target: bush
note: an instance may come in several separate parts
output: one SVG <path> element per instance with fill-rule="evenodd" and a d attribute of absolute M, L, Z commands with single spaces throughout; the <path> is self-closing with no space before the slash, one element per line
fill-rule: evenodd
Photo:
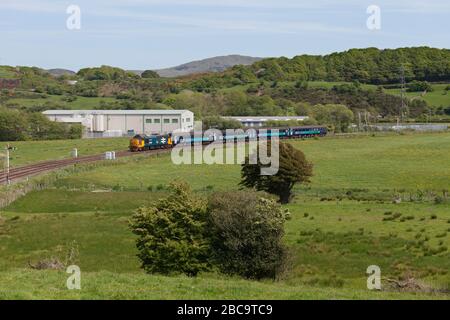
<path fill-rule="evenodd" d="M 150 70 L 147 70 L 145 71 L 141 74 L 142 79 L 143 78 L 158 78 L 160 77 L 158 73 L 154 71 Z"/>
<path fill-rule="evenodd" d="M 28 123 L 23 114 L 16 110 L 9 110 L 5 108 L 0 108 L 0 141 L 15 141 L 28 139 L 27 138 L 26 132 Z"/>
<path fill-rule="evenodd" d="M 136 244 L 139 251 L 138 256 L 142 263 L 142 268 L 149 273 L 159 273 L 164 274 L 183 273 L 189 276 L 196 276 L 199 272 L 208 270 L 210 266 L 209 262 L 210 252 L 209 238 L 206 227 L 207 221 L 206 201 L 195 196 L 187 185 L 182 183 L 173 183 L 170 188 L 171 192 L 167 198 L 159 200 L 157 204 L 151 207 L 142 207 L 134 214 L 130 223 L 132 230 L 138 237 Z"/>
<path fill-rule="evenodd" d="M 411 83 L 407 85 L 407 91 L 410 92 L 422 92 L 426 91 L 431 92 L 433 91 L 433 87 L 426 81 L 412 81 Z"/>
<path fill-rule="evenodd" d="M 210 199 L 208 207 L 210 214 L 210 229 L 213 235 L 212 242 L 214 261 L 223 273 L 242 276 L 250 279 L 274 278 L 281 273 L 285 265 L 286 255 L 286 250 L 282 242 L 282 238 L 284 234 L 284 225 L 286 212 L 274 201 L 263 198 L 260 194 L 252 191 L 238 192 L 215 193 Z"/>

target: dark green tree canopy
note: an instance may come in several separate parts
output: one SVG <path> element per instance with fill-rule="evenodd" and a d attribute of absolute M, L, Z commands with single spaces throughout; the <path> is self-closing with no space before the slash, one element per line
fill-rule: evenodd
<path fill-rule="evenodd" d="M 212 235 L 212 252 L 214 256 L 214 260 L 223 273 L 233 275 L 237 274 L 246 278 L 258 279 L 265 278 L 275 278 L 283 271 L 286 255 L 286 249 L 283 243 L 284 225 L 288 212 L 282 209 L 281 205 L 272 200 L 264 198 L 262 194 L 252 191 L 234 191 L 214 194 L 209 200 L 208 209 L 210 213 L 210 228 Z"/>
<path fill-rule="evenodd" d="M 407 91 L 410 92 L 423 92 L 428 91 L 426 92 L 431 92 L 433 91 L 433 87 L 426 81 L 415 81 L 417 80 L 413 81 L 407 85 Z"/>
<path fill-rule="evenodd" d="M 141 75 L 142 78 L 160 78 L 159 74 L 156 72 L 152 70 L 148 70 L 144 71 Z"/>
<path fill-rule="evenodd" d="M 313 165 L 307 161 L 305 156 L 302 151 L 296 149 L 290 144 L 280 142 L 279 147 L 279 169 L 277 174 L 272 176 L 267 176 L 261 175 L 261 170 L 264 166 L 261 162 L 259 158 L 255 153 L 247 157 L 246 161 L 242 166 L 241 175 L 242 179 L 240 185 L 261 191 L 265 191 L 278 196 L 281 203 L 288 203 L 292 196 L 292 189 L 296 183 L 308 183 L 312 174 Z M 250 164 L 250 157 L 258 157 L 257 164 Z M 270 152 L 270 145 L 267 147 Z"/>
<path fill-rule="evenodd" d="M 166 198 L 159 200 L 157 204 L 151 207 L 144 207 L 137 210 L 130 223 L 131 229 L 138 237 L 136 244 L 139 251 L 138 256 L 141 260 L 143 269 L 149 273 L 157 273 L 166 274 L 183 273 L 190 276 L 194 276 L 198 273 L 209 269 L 209 244 L 208 231 L 206 227 L 207 222 L 206 201 L 194 195 L 188 185 L 184 183 L 174 183 L 170 185 L 171 192 Z"/>

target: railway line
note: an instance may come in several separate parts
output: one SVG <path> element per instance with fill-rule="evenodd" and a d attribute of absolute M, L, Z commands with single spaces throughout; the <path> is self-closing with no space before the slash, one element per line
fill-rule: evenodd
<path fill-rule="evenodd" d="M 4 170 L 0 172 L 0 185 L 10 183 L 43 173 L 78 164 L 89 163 L 105 160 L 105 154 L 92 155 L 80 157 L 46 161 L 19 167 L 10 168 L 9 173 Z M 169 139 L 165 139 L 165 136 L 155 136 L 151 138 L 143 138 L 138 135 L 132 141 L 136 140 L 136 151 L 145 150 L 147 146 L 157 146 L 162 149 L 152 149 L 140 152 L 132 152 L 128 150 L 118 151 L 115 154 L 117 158 L 129 157 L 129 156 L 145 154 L 157 154 L 170 152 L 172 145 L 168 143 Z M 291 128 L 282 130 L 283 135 L 279 135 L 281 139 L 295 139 L 316 136 L 325 136 L 328 130 L 324 127 L 302 127 L 300 128 Z M 195 149 L 195 143 L 200 142 L 202 145 L 214 143 L 222 144 L 229 140 L 225 139 L 216 141 L 211 139 L 211 137 L 206 137 L 206 140 L 194 142 L 195 138 L 193 135 L 187 145 L 193 144 Z M 230 139 L 236 139 L 237 135 L 232 135 Z M 266 135 L 261 137 L 268 137 Z"/>
<path fill-rule="evenodd" d="M 4 170 L 0 172 L 0 184 L 5 184 L 25 179 L 43 173 L 71 166 L 72 165 L 90 163 L 105 160 L 105 154 L 99 154 L 81 157 L 56 160 L 52 160 L 24 166 L 10 168 L 9 174 Z M 126 150 L 116 152 L 116 157 L 119 158 L 145 154 L 156 154 L 169 152 L 168 150 L 163 149 L 159 150 L 154 150 L 138 153 L 134 153 Z"/>

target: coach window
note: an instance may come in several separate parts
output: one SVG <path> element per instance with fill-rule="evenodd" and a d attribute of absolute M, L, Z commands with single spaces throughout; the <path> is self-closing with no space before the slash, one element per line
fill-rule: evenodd
<path fill-rule="evenodd" d="M 172 119 L 172 124 L 178 124 L 178 119 Z"/>
<path fill-rule="evenodd" d="M 152 122 L 152 119 L 146 119 L 146 123 L 149 124 L 153 123 Z"/>
<path fill-rule="evenodd" d="M 164 119 L 164 124 L 169 124 L 170 123 L 170 119 Z"/>
<path fill-rule="evenodd" d="M 154 123 L 156 124 L 160 124 L 160 119 L 154 119 Z"/>

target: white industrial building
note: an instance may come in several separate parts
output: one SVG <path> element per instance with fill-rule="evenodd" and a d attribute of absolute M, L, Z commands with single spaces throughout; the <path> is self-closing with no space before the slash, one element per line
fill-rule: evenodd
<path fill-rule="evenodd" d="M 225 117 L 223 118 L 235 120 L 241 122 L 242 125 L 246 127 L 261 127 L 265 126 L 265 123 L 271 121 L 297 121 L 304 121 L 309 119 L 309 117 L 305 116 L 275 116 L 259 117 L 237 116 L 234 116 L 230 117 Z"/>
<path fill-rule="evenodd" d="M 194 124 L 194 115 L 191 111 L 185 110 L 49 110 L 42 113 L 51 120 L 59 122 L 70 123 L 77 123 L 82 124 L 86 132 L 85 137 L 103 137 L 120 136 L 138 134 L 164 134 L 179 130 L 186 132 L 193 130 Z"/>

